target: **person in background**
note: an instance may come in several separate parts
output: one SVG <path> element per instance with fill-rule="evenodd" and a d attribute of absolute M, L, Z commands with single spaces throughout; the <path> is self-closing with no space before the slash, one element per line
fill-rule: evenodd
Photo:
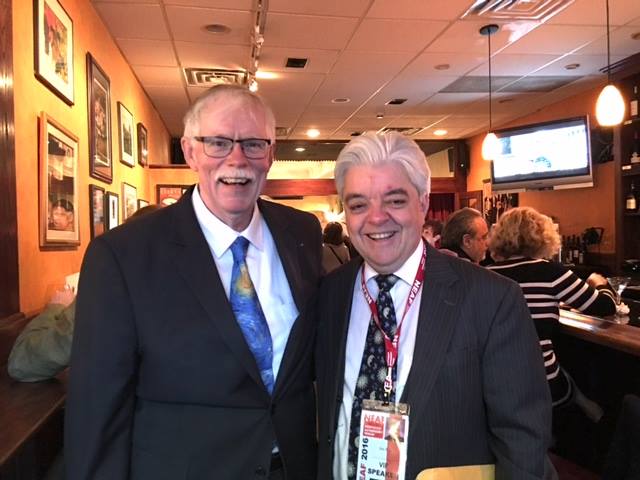
<path fill-rule="evenodd" d="M 318 392 L 319 458 L 318 480 L 352 480 L 363 467 L 356 464 L 363 399 L 385 399 L 385 382 L 390 387 L 388 401 L 409 405 L 408 453 L 405 478 L 414 479 L 422 471 L 430 467 L 495 464 L 495 479 L 542 479 L 554 473 L 546 454 L 550 439 L 551 403 L 535 331 L 523 296 L 517 283 L 432 248 L 421 236 L 429 201 L 430 173 L 424 153 L 415 142 L 395 131 L 382 135 L 366 133 L 353 139 L 339 154 L 335 168 L 336 189 L 345 209 L 347 226 L 353 242 L 365 261 L 352 261 L 324 277 L 317 300 L 318 336 L 315 356 Z M 384 338 L 397 346 L 397 355 L 386 348 Z M 387 360 L 391 354 L 396 360 L 389 369 Z"/>
<path fill-rule="evenodd" d="M 601 408 L 582 394 L 566 371 L 561 366 L 553 342 L 559 323 L 559 304 L 565 304 L 585 314 L 602 316 L 613 315 L 616 311 L 615 297 L 605 278 L 598 274 L 592 274 L 585 282 L 562 264 L 548 260 L 557 253 L 560 246 L 560 237 L 551 219 L 530 207 L 516 207 L 505 212 L 493 227 L 489 243 L 489 248 L 496 263 L 486 267 L 518 282 L 523 290 L 539 339 L 554 407 L 558 408 L 573 402 L 577 404 L 591 420 L 598 421 L 603 413 Z"/>
<path fill-rule="evenodd" d="M 433 219 L 429 219 L 424 221 L 422 232 L 423 237 L 429 244 L 435 248 L 440 248 L 441 236 L 443 225 L 440 221 Z"/>
<path fill-rule="evenodd" d="M 317 289 L 322 272 L 322 238 L 320 224 L 314 215 L 258 198 L 275 157 L 275 120 L 272 112 L 258 95 L 239 85 L 218 85 L 204 92 L 187 111 L 181 143 L 185 159 L 199 179 L 174 205 L 93 239 L 87 250 L 81 270 L 65 423 L 65 456 L 67 460 L 67 480 L 251 479 L 255 478 L 295 480 L 315 478 L 317 449 L 313 358 L 314 322 L 306 310 Z"/>
<path fill-rule="evenodd" d="M 51 218 L 49 227 L 54 230 L 65 231 L 73 231 L 74 227 L 74 211 L 73 204 L 67 200 L 62 198 L 53 202 L 51 209 Z"/>
<path fill-rule="evenodd" d="M 441 239 L 441 248 L 453 252 L 459 257 L 478 264 L 485 258 L 488 246 L 488 229 L 487 224 L 482 215 L 477 209 L 466 207 L 452 213 L 447 219 L 443 227 Z"/>
<path fill-rule="evenodd" d="M 75 293 L 69 286 L 65 286 L 62 290 L 58 290 L 42 313 L 33 318 L 25 327 L 16 340 L 9 355 L 7 366 L 9 376 L 15 380 L 23 382 L 35 382 L 51 379 L 63 370 L 69 365 L 74 327 L 76 306 Z M 126 222 L 136 219 L 160 209 L 161 205 L 148 205 L 136 211 Z"/>
<path fill-rule="evenodd" d="M 325 227 L 323 233 L 323 257 L 322 262 L 324 270 L 327 273 L 337 268 L 341 265 L 349 261 L 350 257 L 349 251 L 344 242 L 343 235 L 343 229 L 340 223 L 336 222 L 329 222 Z"/>

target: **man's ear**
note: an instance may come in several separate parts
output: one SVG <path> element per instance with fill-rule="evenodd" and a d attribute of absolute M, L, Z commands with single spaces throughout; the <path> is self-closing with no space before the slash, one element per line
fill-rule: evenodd
<path fill-rule="evenodd" d="M 429 197 L 426 193 L 421 196 L 420 201 L 420 205 L 423 213 L 426 215 L 428 211 L 429 203 Z"/>
<path fill-rule="evenodd" d="M 462 238 L 462 246 L 467 247 L 469 247 L 470 246 L 472 237 L 471 234 L 464 234 Z"/>
<path fill-rule="evenodd" d="M 181 139 L 181 146 L 185 160 L 192 170 L 198 172 L 198 166 L 196 161 L 193 156 L 193 152 L 194 148 L 191 139 L 187 137 L 183 136 Z"/>

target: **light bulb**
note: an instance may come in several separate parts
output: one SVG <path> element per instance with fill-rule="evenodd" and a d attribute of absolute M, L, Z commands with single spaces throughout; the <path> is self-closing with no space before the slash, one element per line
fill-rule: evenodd
<path fill-rule="evenodd" d="M 597 100 L 596 107 L 596 118 L 600 126 L 613 126 L 621 123 L 625 114 L 625 103 L 619 90 L 613 84 L 609 84 L 604 87 Z"/>
<path fill-rule="evenodd" d="M 482 158 L 487 161 L 494 160 L 499 153 L 501 148 L 500 142 L 496 135 L 492 132 L 488 132 L 483 141 L 482 148 Z"/>
<path fill-rule="evenodd" d="M 249 90 L 254 93 L 258 91 L 258 83 L 255 79 L 253 80 L 252 80 L 249 86 Z"/>

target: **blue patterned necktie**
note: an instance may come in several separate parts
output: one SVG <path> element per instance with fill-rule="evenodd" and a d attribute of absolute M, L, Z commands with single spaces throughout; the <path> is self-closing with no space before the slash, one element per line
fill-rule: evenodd
<path fill-rule="evenodd" d="M 272 366 L 273 354 L 273 348 L 271 334 L 253 284 L 248 272 L 246 258 L 249 242 L 246 238 L 239 235 L 230 247 L 233 257 L 233 265 L 231 279 L 230 302 L 237 321 L 241 328 L 248 345 L 255 358 L 263 383 L 271 395 L 273 391 L 274 379 Z"/>
<path fill-rule="evenodd" d="M 349 480 L 354 479 L 356 475 L 357 456 L 359 445 L 359 434 L 362 404 L 363 399 L 373 399 L 382 400 L 384 396 L 384 382 L 388 371 L 386 361 L 384 339 L 372 316 L 369 325 L 359 373 L 356 384 L 352 408 L 348 447 L 348 461 L 347 472 Z M 395 310 L 390 290 L 399 279 L 396 275 L 377 275 L 375 279 L 379 287 L 379 291 L 376 303 L 380 324 L 388 336 L 393 339 L 397 329 Z M 392 378 L 395 386 L 397 371 L 397 361 L 392 370 Z M 395 402 L 395 388 L 391 393 L 389 401 Z"/>

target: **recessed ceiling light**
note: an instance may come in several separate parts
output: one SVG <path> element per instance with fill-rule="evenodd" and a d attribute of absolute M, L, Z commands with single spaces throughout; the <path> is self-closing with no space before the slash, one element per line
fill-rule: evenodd
<path fill-rule="evenodd" d="M 566 65 L 564 68 L 568 70 L 573 70 L 577 69 L 582 65 L 579 63 L 573 63 Z"/>
<path fill-rule="evenodd" d="M 632 34 L 629 36 L 634 40 L 640 40 L 640 32 L 636 32 Z"/>
<path fill-rule="evenodd" d="M 376 116 L 377 119 L 382 119 L 384 118 L 384 114 L 382 113 L 377 113 Z"/>
<path fill-rule="evenodd" d="M 312 138 L 316 138 L 320 135 L 320 131 L 318 129 L 312 128 L 310 129 L 308 129 L 306 133 L 308 137 Z"/>
<path fill-rule="evenodd" d="M 450 65 L 445 63 L 446 64 L 439 64 L 434 66 L 434 69 L 442 71 L 444 70 L 448 70 L 450 67 Z"/>
<path fill-rule="evenodd" d="M 448 132 L 447 130 L 443 129 L 437 129 L 433 131 L 433 134 L 436 136 L 443 136 L 447 134 Z"/>
<path fill-rule="evenodd" d="M 341 97 L 343 98 L 335 98 L 331 100 L 332 103 L 336 103 L 337 104 L 342 103 L 346 103 L 350 102 L 350 99 L 345 97 Z"/>
<path fill-rule="evenodd" d="M 227 34 L 231 32 L 231 28 L 226 25 L 220 24 L 209 24 L 205 26 L 204 25 L 204 30 L 210 33 L 215 34 Z"/>
<path fill-rule="evenodd" d="M 273 79 L 278 78 L 278 74 L 271 72 L 266 71 L 258 70 L 255 75 L 256 78 L 261 79 Z"/>
<path fill-rule="evenodd" d="M 295 150 L 297 152 L 303 152 L 307 149 L 303 147 L 296 147 Z"/>

